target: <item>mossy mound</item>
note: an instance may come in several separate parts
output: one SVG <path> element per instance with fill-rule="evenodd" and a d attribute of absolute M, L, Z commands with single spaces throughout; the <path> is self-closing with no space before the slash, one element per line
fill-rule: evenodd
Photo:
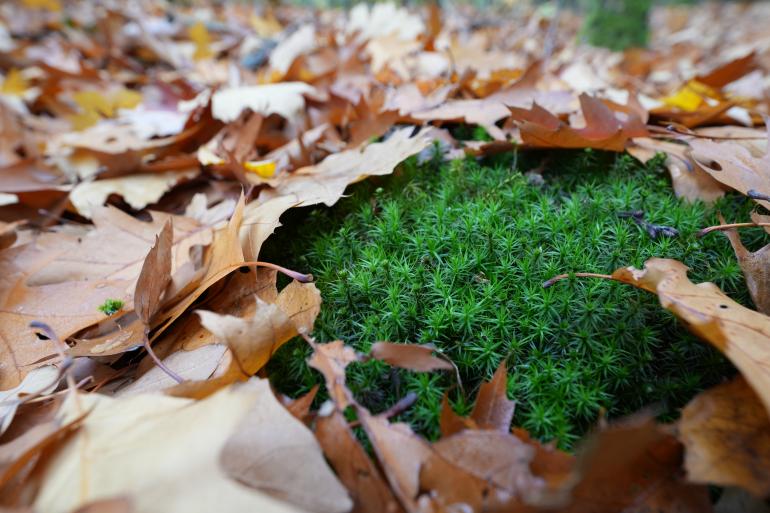
<path fill-rule="evenodd" d="M 749 303 L 738 264 L 726 239 L 717 233 L 698 240 L 696 231 L 716 221 L 717 208 L 730 219 L 745 219 L 752 206 L 744 199 L 730 196 L 713 208 L 700 203 L 687 204 L 674 197 L 666 173 L 655 164 L 644 168 L 628 156 L 587 151 L 528 155 L 526 163 L 509 155 L 489 165 L 469 160 L 447 164 L 407 162 L 393 177 L 368 181 L 353 188 L 352 195 L 330 209 L 321 208 L 293 213 L 266 248 L 266 259 L 314 274 L 325 302 L 314 333 L 321 342 L 340 339 L 364 352 L 377 340 L 433 344 L 457 364 L 465 387 L 462 393 L 448 373 L 425 374 L 394 370 L 378 361 L 352 366 L 347 381 L 358 399 L 375 411 L 383 410 L 412 390 L 420 399 L 401 418 L 429 437 L 437 435 L 441 398 L 447 390 L 457 412 L 466 413 L 480 381 L 489 378 L 503 357 L 509 364 L 509 396 L 518 402 L 514 421 L 542 439 L 557 439 L 566 448 L 594 422 L 603 408 L 614 417 L 654 404 L 670 416 L 700 389 L 721 380 L 732 369 L 718 353 L 689 334 L 675 318 L 660 307 L 656 296 L 618 283 L 595 279 L 570 279 L 545 290 L 541 284 L 556 274 L 581 271 L 607 273 L 626 265 L 642 266 L 650 256 L 677 258 L 690 267 L 693 281 L 714 281 L 739 302 Z M 305 363 L 310 351 L 301 340 L 282 347 L 268 367 L 278 389 L 296 396 L 321 380 Z M 643 210 L 647 221 L 677 229 L 680 236 L 654 238 L 621 212 Z M 546 160 L 544 182 L 518 171 L 533 168 Z M 760 229 L 743 234 L 758 240 L 764 237 Z"/>

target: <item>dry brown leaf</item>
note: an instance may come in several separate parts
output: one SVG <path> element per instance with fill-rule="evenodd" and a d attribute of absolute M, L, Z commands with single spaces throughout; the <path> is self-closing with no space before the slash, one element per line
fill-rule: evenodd
<path fill-rule="evenodd" d="M 71 396 L 63 405 L 60 415 L 61 422 L 65 423 L 79 417 L 85 411 L 89 412 L 77 433 L 66 441 L 46 466 L 34 506 L 39 511 L 64 513 L 93 501 L 121 496 L 131 500 L 136 513 L 163 511 L 167 513 L 197 511 L 241 512 L 245 511 L 296 512 L 300 509 L 238 483 L 228 477 L 221 465 L 222 450 L 250 412 L 273 407 L 280 408 L 266 381 L 254 380 L 241 386 L 229 387 L 201 402 L 161 395 L 144 395 L 115 399 L 96 394 Z M 259 440 L 261 450 L 272 450 L 271 439 L 281 439 L 281 431 L 300 424 L 288 414 L 279 422 L 268 421 L 265 437 Z M 296 468 L 296 461 L 282 460 L 274 463 L 276 471 Z M 301 472 L 328 472 L 325 467 L 307 466 Z M 308 444 L 308 451 L 318 451 Z"/>
<path fill-rule="evenodd" d="M 749 196 L 755 193 L 765 197 L 770 196 L 770 154 L 766 153 L 760 157 L 756 157 L 743 145 L 734 141 L 716 141 L 701 138 L 697 138 L 689 142 L 691 149 L 690 155 L 697 164 L 714 179 L 727 186 Z M 766 208 L 770 208 L 770 201 L 759 199 L 755 200 Z"/>
<path fill-rule="evenodd" d="M 97 308 L 109 298 L 126 300 L 130 295 L 131 281 L 118 279 L 97 279 L 75 282 L 60 278 L 56 282 L 30 285 L 30 281 L 39 271 L 51 265 L 55 259 L 65 257 L 64 248 L 57 252 L 34 242 L 6 249 L 0 253 L 0 269 L 6 285 L 0 289 L 0 378 L 0 390 L 6 390 L 16 387 L 30 370 L 46 363 L 57 354 L 53 342 L 41 343 L 29 323 L 35 321 L 46 323 L 59 337 L 64 338 L 101 320 L 106 316 Z"/>
<path fill-rule="evenodd" d="M 148 329 L 152 318 L 159 309 L 161 304 L 161 298 L 171 279 L 172 260 L 173 226 L 171 219 L 169 219 L 157 237 L 144 262 L 138 278 L 134 295 L 134 309 L 139 318 Z"/>
<path fill-rule="evenodd" d="M 466 429 L 478 429 L 478 427 L 473 419 L 466 417 L 461 417 L 455 413 L 449 401 L 448 395 L 445 393 L 444 398 L 443 396 L 441 411 L 439 420 L 440 430 L 442 437 L 446 437 L 454 434 Z"/>
<path fill-rule="evenodd" d="M 491 483 L 500 490 L 504 490 L 512 496 L 519 496 L 533 493 L 544 486 L 544 482 L 532 475 L 530 468 L 535 452 L 533 447 L 524 443 L 512 434 L 498 431 L 484 430 L 465 430 L 454 435 L 443 438 L 432 445 L 433 449 L 445 459 L 459 468 L 484 481 Z"/>
<path fill-rule="evenodd" d="M 724 196 L 726 187 L 713 178 L 693 162 L 689 154 L 689 146 L 683 143 L 676 143 L 660 139 L 644 138 L 634 138 L 626 151 L 645 164 L 659 152 L 667 154 L 666 165 L 672 180 L 672 185 L 677 196 L 692 202 L 701 200 L 707 203 L 711 203 Z"/>
<path fill-rule="evenodd" d="M 685 458 L 684 465 L 689 480 L 695 483 L 709 484 L 721 486 L 738 486 L 747 490 L 759 497 L 767 497 L 770 493 L 770 417 L 756 394 L 741 376 L 730 382 L 719 385 L 696 396 L 684 409 L 678 425 L 679 437 L 685 447 Z"/>
<path fill-rule="evenodd" d="M 387 342 L 377 342 L 371 346 L 369 354 L 372 358 L 383 361 L 393 366 L 419 372 L 428 372 L 438 370 L 452 370 L 454 367 L 451 362 L 446 359 L 433 356 L 433 352 L 437 349 L 433 345 L 399 344 Z"/>
<path fill-rule="evenodd" d="M 296 419 L 275 399 L 266 380 L 257 381 L 255 388 L 264 398 L 248 410 L 222 448 L 219 459 L 221 467 L 231 479 L 279 499 L 296 505 L 304 509 L 321 513 L 341 513 L 351 510 L 352 504 L 345 489 L 327 466 L 320 448 L 313 435 L 301 422 Z"/>
<path fill-rule="evenodd" d="M 581 513 L 615 512 L 622 511 L 635 512 L 664 511 L 688 513 L 707 512 L 711 510 L 707 488 L 685 483 L 679 474 L 682 448 L 675 438 L 663 432 L 650 417 L 641 415 L 604 428 L 583 443 L 578 455 L 573 475 L 562 492 L 567 492 L 559 511 Z M 546 491 L 544 505 L 559 497 L 559 493 L 549 497 Z"/>
<path fill-rule="evenodd" d="M 203 326 L 214 334 L 220 342 L 227 344 L 232 356 L 229 366 L 221 374 L 208 380 L 186 382 L 172 388 L 168 392 L 174 395 L 192 397 L 203 397 L 235 381 L 247 379 L 263 367 L 279 347 L 302 331 L 307 331 L 320 311 L 320 294 L 314 284 L 301 284 L 295 281 L 283 289 L 276 299 L 276 303 L 267 303 L 257 298 L 256 311 L 249 317 L 245 318 L 219 314 L 208 311 L 198 311 Z"/>
<path fill-rule="evenodd" d="M 134 511 L 132 501 L 125 498 L 118 497 L 114 498 L 104 499 L 94 501 L 79 507 L 71 513 L 131 513 Z"/>
<path fill-rule="evenodd" d="M 308 423 L 311 417 L 310 413 L 310 409 L 319 389 L 319 385 L 315 384 L 309 391 L 298 398 L 294 399 L 283 397 L 282 400 L 284 407 L 296 418 L 304 423 Z"/>
<path fill-rule="evenodd" d="M 313 353 L 307 364 L 321 372 L 325 379 L 327 391 L 339 410 L 343 411 L 346 407 L 354 403 L 352 395 L 345 385 L 345 369 L 349 364 L 359 360 L 359 357 L 353 349 L 338 340 L 330 343 L 322 344 L 313 344 Z"/>
<path fill-rule="evenodd" d="M 470 417 L 479 429 L 492 429 L 508 433 L 513 418 L 516 402 L 507 398 L 507 369 L 505 360 L 503 359 L 497 369 L 491 381 L 483 383 L 480 388 Z"/>
<path fill-rule="evenodd" d="M 625 119 L 621 119 L 601 100 L 582 94 L 580 100 L 585 127 L 577 128 L 567 125 L 551 113 L 536 104 L 529 110 L 518 108 L 511 108 L 513 118 L 519 122 L 520 131 L 524 144 L 534 147 L 557 148 L 590 148 L 614 151 L 623 151 L 630 138 L 647 136 L 647 129 L 639 117 L 623 112 Z"/>
<path fill-rule="evenodd" d="M 160 200 L 163 195 L 179 183 L 191 179 L 199 174 L 198 169 L 185 172 L 169 172 L 163 173 L 141 174 L 80 183 L 74 187 L 70 193 L 69 198 L 78 213 L 84 217 L 91 218 L 94 214 L 94 208 L 103 205 L 112 193 L 121 196 L 133 209 L 140 210 Z"/>
<path fill-rule="evenodd" d="M 693 284 L 687 277 L 687 266 L 675 260 L 654 258 L 647 261 L 642 271 L 631 267 L 618 269 L 611 275 L 614 279 L 657 294 L 663 307 L 669 310 L 682 320 L 691 331 L 713 345 L 732 361 L 758 394 L 766 408 L 770 411 L 770 368 L 766 365 L 770 358 L 770 317 L 742 306 L 731 299 L 712 283 Z"/>
<path fill-rule="evenodd" d="M 363 513 L 397 513 L 403 510 L 386 484 L 379 470 L 356 438 L 342 414 L 336 410 L 327 416 L 319 416 L 316 421 L 315 434 L 324 452 L 340 479 L 351 495 L 353 502 L 353 511 Z"/>
<path fill-rule="evenodd" d="M 754 252 L 748 250 L 743 244 L 736 228 L 722 230 L 730 242 L 742 271 L 751 297 L 757 310 L 767 315 L 770 314 L 770 245 L 765 246 Z M 724 218 L 720 215 L 720 223 L 725 224 Z"/>
<path fill-rule="evenodd" d="M 295 195 L 299 204 L 306 206 L 321 203 L 331 206 L 339 200 L 347 186 L 370 176 L 384 175 L 392 173 L 395 167 L 408 157 L 422 151 L 430 142 L 423 131 L 410 138 L 413 128 L 404 128 L 396 131 L 388 139 L 381 143 L 363 144 L 356 148 L 331 155 L 315 166 L 303 167 L 288 175 L 282 175 L 271 184 L 273 188 L 261 193 L 259 199 L 263 201 L 280 196 Z"/>

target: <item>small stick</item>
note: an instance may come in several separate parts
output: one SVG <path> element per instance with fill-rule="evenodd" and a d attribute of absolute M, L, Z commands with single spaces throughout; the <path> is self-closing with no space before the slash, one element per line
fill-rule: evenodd
<path fill-rule="evenodd" d="M 743 223 L 735 223 L 725 224 L 713 226 L 708 227 L 701 230 L 697 233 L 697 237 L 702 237 L 712 232 L 717 231 L 722 231 L 734 228 L 755 227 L 766 227 L 770 226 L 770 222 L 745 222 Z"/>
<path fill-rule="evenodd" d="M 547 288 L 553 285 L 557 282 L 571 277 L 590 277 L 613 280 L 612 275 L 594 273 L 582 272 L 580 273 L 567 273 L 558 275 L 551 278 L 543 283 L 543 288 Z"/>

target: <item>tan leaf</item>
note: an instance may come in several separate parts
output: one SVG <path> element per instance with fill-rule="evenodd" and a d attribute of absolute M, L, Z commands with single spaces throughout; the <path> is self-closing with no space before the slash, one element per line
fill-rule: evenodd
<path fill-rule="evenodd" d="M 690 141 L 692 159 L 706 172 L 713 178 L 723 184 L 744 194 L 756 193 L 766 197 L 770 195 L 770 154 L 766 153 L 760 157 L 756 157 L 743 145 L 735 141 L 723 141 L 719 142 L 701 138 Z M 755 200 L 766 208 L 770 208 L 770 201 L 759 199 Z"/>
<path fill-rule="evenodd" d="M 209 344 L 190 350 L 183 350 L 177 351 L 162 359 L 165 366 L 187 381 L 203 381 L 209 379 L 221 364 L 227 351 L 227 346 L 223 344 Z M 132 395 L 140 393 L 157 392 L 176 386 L 177 382 L 166 372 L 158 366 L 154 366 L 143 374 L 135 381 L 117 391 L 116 396 Z"/>
<path fill-rule="evenodd" d="M 454 367 L 451 362 L 445 359 L 433 356 L 433 352 L 437 349 L 431 345 L 399 344 L 387 342 L 376 342 L 371 348 L 369 353 L 372 358 L 383 361 L 393 366 L 407 369 L 419 372 L 428 372 L 436 370 L 452 370 Z"/>
<path fill-rule="evenodd" d="M 516 402 L 507 398 L 507 368 L 504 358 L 497 369 L 491 381 L 483 383 L 479 390 L 473 410 L 470 417 L 480 429 L 493 429 L 508 432 L 513 418 Z"/>
<path fill-rule="evenodd" d="M 685 459 L 684 464 L 689 480 L 696 483 L 741 487 L 760 497 L 766 497 L 770 492 L 770 420 L 767 412 L 756 394 L 741 376 L 730 382 L 719 385 L 696 396 L 684 409 L 678 425 L 679 437 L 685 447 Z"/>
<path fill-rule="evenodd" d="M 299 421 L 292 416 L 274 397 L 267 380 L 259 380 L 254 387 L 261 395 L 261 400 L 250 408 L 227 440 L 220 454 L 220 465 L 229 477 L 245 485 L 306 509 L 323 513 L 333 513 L 350 511 L 352 504 L 347 493 L 326 464 L 321 450 L 312 433 Z"/>
<path fill-rule="evenodd" d="M 298 169 L 289 175 L 283 174 L 272 183 L 273 189 L 267 189 L 260 194 L 260 199 L 265 201 L 274 197 L 292 195 L 296 196 L 298 203 L 306 206 L 321 203 L 331 206 L 339 200 L 348 185 L 362 180 L 369 176 L 386 175 L 392 173 L 395 167 L 408 157 L 422 151 L 430 142 L 423 132 L 411 137 L 412 128 L 403 128 L 393 133 L 386 141 L 379 143 L 363 144 L 357 148 L 330 155 L 319 164 Z"/>
<path fill-rule="evenodd" d="M 582 94 L 580 100 L 585 126 L 581 128 L 575 128 L 564 123 L 560 119 L 536 104 L 529 110 L 518 108 L 511 108 L 513 118 L 519 122 L 521 137 L 526 145 L 543 148 L 591 148 L 615 151 L 623 151 L 629 139 L 636 137 L 643 137 L 647 135 L 647 130 L 640 118 L 627 114 L 623 121 L 601 100 Z"/>
<path fill-rule="evenodd" d="M 669 310 L 682 320 L 690 330 L 719 349 L 735 365 L 758 394 L 766 408 L 770 411 L 770 329 L 770 318 L 740 305 L 728 297 L 713 283 L 693 284 L 687 277 L 687 266 L 675 260 L 654 258 L 647 261 L 644 269 L 622 268 L 613 273 L 612 278 L 657 294 L 663 307 Z"/>
<path fill-rule="evenodd" d="M 70 396 L 64 404 L 60 413 L 62 423 L 77 418 L 85 411 L 89 412 L 77 433 L 66 441 L 44 469 L 42 484 L 34 503 L 35 510 L 64 513 L 94 501 L 122 496 L 131 501 L 136 513 L 163 511 L 167 513 L 198 511 L 241 512 L 245 511 L 286 512 L 301 510 L 273 497 L 240 484 L 229 478 L 221 465 L 222 451 L 231 435 L 237 431 L 250 412 L 270 408 L 273 403 L 279 408 L 267 382 L 256 380 L 239 386 L 227 388 L 205 400 L 195 401 L 155 394 L 114 399 L 98 394 Z M 259 440 L 261 450 L 272 450 L 271 438 L 281 439 L 281 431 L 298 422 L 287 414 L 279 423 L 272 420 L 265 426 L 265 438 Z M 296 468 L 296 461 L 283 460 L 274 463 L 282 468 Z M 316 466 L 307 471 L 321 471 Z"/>
<path fill-rule="evenodd" d="M 730 242 L 742 271 L 752 300 L 759 311 L 765 314 L 770 314 L 770 245 L 765 246 L 754 252 L 748 250 L 743 244 L 736 228 L 722 230 Z M 725 224 L 724 218 L 720 215 L 720 223 Z M 762 220 L 753 219 L 757 222 Z"/>
<path fill-rule="evenodd" d="M 325 379 L 327 391 L 339 410 L 343 411 L 349 405 L 354 403 L 351 392 L 347 388 L 345 384 L 346 375 L 345 371 L 347 366 L 351 363 L 359 360 L 359 357 L 353 349 L 339 340 L 330 343 L 313 345 L 314 352 L 308 361 L 309 365 L 321 372 Z"/>
<path fill-rule="evenodd" d="M 235 381 L 247 379 L 263 367 L 278 348 L 312 323 L 320 310 L 320 294 L 314 284 L 300 284 L 295 282 L 282 290 L 275 303 L 267 303 L 257 298 L 257 307 L 252 316 L 245 318 L 219 314 L 207 311 L 198 311 L 203 326 L 214 334 L 221 343 L 226 343 L 233 356 L 227 369 L 220 375 L 209 380 L 185 382 L 168 390 L 173 395 L 193 397 L 203 397 Z"/>
<path fill-rule="evenodd" d="M 151 319 L 159 309 L 161 304 L 161 297 L 171 279 L 172 259 L 171 249 L 173 242 L 173 224 L 169 218 L 157 237 L 144 262 L 138 278 L 134 295 L 134 309 L 142 322 L 149 328 Z"/>
<path fill-rule="evenodd" d="M 9 428 L 19 406 L 21 397 L 28 394 L 39 395 L 45 395 L 54 391 L 59 383 L 61 377 L 61 373 L 59 369 L 52 365 L 48 365 L 34 369 L 28 373 L 19 385 L 11 389 L 0 391 L 0 436 Z"/>
<path fill-rule="evenodd" d="M 316 93 L 315 88 L 303 82 L 283 82 L 283 83 L 227 88 L 220 89 L 212 95 L 212 114 L 214 118 L 225 122 L 231 122 L 237 119 L 246 108 L 265 117 L 276 113 L 291 122 L 296 122 L 304 114 L 305 104 L 305 99 L 303 95 L 312 95 Z"/>
<path fill-rule="evenodd" d="M 379 470 L 366 452 L 361 446 L 342 414 L 336 410 L 327 416 L 319 416 L 316 422 L 315 434 L 325 454 L 342 482 L 350 493 L 353 501 L 353 510 L 362 513 L 397 513 L 403 510 L 386 484 Z"/>
<path fill-rule="evenodd" d="M 669 172 L 676 195 L 692 202 L 700 199 L 707 203 L 711 203 L 724 196 L 726 187 L 712 177 L 693 162 L 689 154 L 689 146 L 683 143 L 679 144 L 665 140 L 648 138 L 634 138 L 626 151 L 645 164 L 659 152 L 667 154 L 666 165 Z"/>
<path fill-rule="evenodd" d="M 533 493 L 538 488 L 542 488 L 545 484 L 531 474 L 530 465 L 535 453 L 534 448 L 524 443 L 511 433 L 487 430 L 465 430 L 454 435 L 443 438 L 432 445 L 433 449 L 449 462 L 480 479 L 493 484 L 498 488 L 506 491 L 513 496 Z"/>
<path fill-rule="evenodd" d="M 653 511 L 672 511 L 692 513 L 711 511 L 707 488 L 686 483 L 679 477 L 682 448 L 675 438 L 663 432 L 649 416 L 640 415 L 604 428 L 582 443 L 572 476 L 565 484 L 560 511 L 574 513 L 627 511 L 639 513 Z M 559 493 L 547 497 L 551 492 L 545 492 L 546 499 L 540 504 L 553 506 L 559 502 Z"/>
<path fill-rule="evenodd" d="M 129 176 L 84 182 L 75 186 L 70 193 L 69 199 L 79 214 L 90 219 L 94 214 L 95 208 L 104 204 L 112 193 L 121 196 L 133 209 L 140 210 L 151 204 L 156 202 L 173 187 L 183 181 L 189 180 L 199 174 L 198 169 L 187 172 L 175 172 L 144 174 L 137 174 Z"/>

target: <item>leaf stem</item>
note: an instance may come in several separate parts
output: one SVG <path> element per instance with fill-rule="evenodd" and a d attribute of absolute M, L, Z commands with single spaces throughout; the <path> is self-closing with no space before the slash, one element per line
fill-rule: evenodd
<path fill-rule="evenodd" d="M 613 280 L 612 275 L 595 273 L 582 272 L 580 273 L 567 273 L 558 275 L 551 278 L 543 283 L 543 288 L 547 288 L 553 285 L 557 282 L 571 277 L 590 277 Z"/>
<path fill-rule="evenodd" d="M 697 233 L 697 237 L 702 237 L 712 232 L 717 231 L 722 231 L 734 228 L 755 227 L 770 227 L 770 222 L 745 222 L 743 223 L 733 223 L 717 225 L 708 227 L 701 230 Z"/>

